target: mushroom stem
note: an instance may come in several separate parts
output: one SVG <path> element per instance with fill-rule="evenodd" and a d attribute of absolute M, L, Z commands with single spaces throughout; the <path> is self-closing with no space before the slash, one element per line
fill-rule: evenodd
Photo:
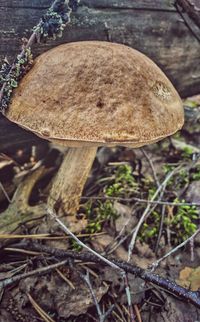
<path fill-rule="evenodd" d="M 70 148 L 65 152 L 63 160 L 58 172 L 54 178 L 53 182 L 47 202 L 48 209 L 55 210 L 59 215 L 68 214 L 75 214 L 79 207 L 79 201 L 86 181 L 88 176 L 96 154 L 97 148 L 95 147 L 84 147 L 80 148 Z"/>

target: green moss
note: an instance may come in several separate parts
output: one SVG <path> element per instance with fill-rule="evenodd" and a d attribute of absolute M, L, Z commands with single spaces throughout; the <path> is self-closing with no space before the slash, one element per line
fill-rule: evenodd
<path fill-rule="evenodd" d="M 88 224 L 86 230 L 86 232 L 91 234 L 102 231 L 103 225 L 107 223 L 115 221 L 119 216 L 114 208 L 113 204 L 113 200 L 106 200 L 106 198 L 119 197 L 128 197 L 133 194 L 138 187 L 138 184 L 134 176 L 132 167 L 128 164 L 121 164 L 108 169 L 112 171 L 110 171 L 107 183 L 98 194 L 105 196 L 105 201 L 103 200 L 94 201 L 94 202 L 89 201 L 85 204 L 84 209 L 88 220 Z"/>
<path fill-rule="evenodd" d="M 138 186 L 138 183 L 137 183 L 133 174 L 133 170 L 131 166 L 128 164 L 123 164 L 116 167 L 115 167 L 113 175 L 114 176 L 114 180 L 104 188 L 104 192 L 106 196 L 113 197 L 117 197 L 121 196 L 122 197 L 126 195 L 127 196 L 131 193 L 135 192 Z"/>
<path fill-rule="evenodd" d="M 116 220 L 118 217 L 118 215 L 113 206 L 113 202 L 109 200 L 107 200 L 103 202 L 99 201 L 97 203 L 95 207 L 92 203 L 87 209 L 87 211 L 86 215 L 88 219 L 88 224 L 86 228 L 86 232 L 92 234 L 102 231 L 103 225 L 107 222 L 112 220 Z"/>
<path fill-rule="evenodd" d="M 186 146 L 182 149 L 182 153 L 181 154 L 184 159 L 191 159 L 192 154 L 193 156 L 194 150 L 194 149 L 188 146 Z"/>
<path fill-rule="evenodd" d="M 197 181 L 200 180 L 200 165 L 197 165 L 193 170 L 193 172 L 191 174 L 191 179 L 195 181 L 196 179 Z"/>
<path fill-rule="evenodd" d="M 190 206 L 186 205 L 176 206 L 176 203 L 184 203 L 186 200 L 182 200 L 174 199 L 174 206 L 170 206 L 170 210 L 166 208 L 166 212 L 163 225 L 163 233 L 166 237 L 167 228 L 171 233 L 171 243 L 176 245 L 176 244 L 180 243 L 190 237 L 197 229 L 198 211 L 195 206 Z M 150 244 L 156 241 L 151 238 L 157 238 L 159 232 L 160 220 L 160 215 L 159 211 L 153 211 L 149 217 L 144 224 L 139 234 L 140 240 Z"/>
<path fill-rule="evenodd" d="M 70 239 L 70 241 L 71 249 L 75 251 L 80 252 L 81 251 L 83 247 L 77 243 L 77 241 L 73 239 Z"/>

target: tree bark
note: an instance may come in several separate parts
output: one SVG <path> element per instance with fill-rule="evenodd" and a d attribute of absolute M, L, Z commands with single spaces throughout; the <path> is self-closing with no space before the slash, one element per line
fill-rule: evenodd
<path fill-rule="evenodd" d="M 162 0 L 142 0 L 138 1 L 128 0 L 81 0 L 77 13 L 73 15 L 72 22 L 67 27 L 62 38 L 56 41 L 49 41 L 48 43 L 35 46 L 34 53 L 35 56 L 58 44 L 68 42 L 82 40 L 104 40 L 123 43 L 139 50 L 146 54 L 158 64 L 169 77 L 182 96 L 196 95 L 200 87 L 200 47 L 199 43 L 192 33 L 188 28 L 174 6 L 172 1 Z M 11 62 L 20 50 L 21 37 L 30 36 L 30 31 L 32 27 L 36 25 L 43 14 L 54 0 L 1 0 L 0 5 L 0 60 L 6 55 Z M 198 33 L 198 28 L 194 23 L 194 27 Z"/>
<path fill-rule="evenodd" d="M 181 6 L 182 8 L 194 22 L 200 29 L 200 4 L 199 0 L 177 0 L 177 4 Z"/>

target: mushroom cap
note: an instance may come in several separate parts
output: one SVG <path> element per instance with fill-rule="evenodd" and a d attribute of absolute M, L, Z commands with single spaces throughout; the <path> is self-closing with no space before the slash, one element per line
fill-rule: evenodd
<path fill-rule="evenodd" d="M 143 54 L 131 48 L 124 45 L 98 41 L 86 41 L 61 45 L 42 54 L 36 59 L 32 68 L 22 80 L 14 93 L 10 106 L 6 115 L 8 119 L 29 130 L 41 137 L 66 146 L 84 146 L 119 145 L 137 147 L 155 142 L 174 133 L 182 127 L 184 120 L 182 103 L 178 94 L 169 80 L 155 63 Z"/>

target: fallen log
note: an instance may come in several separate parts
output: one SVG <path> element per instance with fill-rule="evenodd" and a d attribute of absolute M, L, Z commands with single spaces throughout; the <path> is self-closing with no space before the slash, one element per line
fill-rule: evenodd
<path fill-rule="evenodd" d="M 164 71 L 171 80 L 182 96 L 190 96 L 198 93 L 200 86 L 200 44 L 186 24 L 171 1 L 153 0 L 142 0 L 138 1 L 126 0 L 82 0 L 77 12 L 73 16 L 71 24 L 67 26 L 62 38 L 56 41 L 49 41 L 48 43 L 35 46 L 34 53 L 35 56 L 58 44 L 68 42 L 82 40 L 103 40 L 123 43 L 139 50 L 146 54 L 156 62 Z M 36 25 L 41 17 L 46 11 L 52 2 L 52 0 L 1 0 L 0 5 L 0 60 L 2 60 L 6 55 L 11 62 L 20 50 L 21 38 L 29 36 L 31 28 Z M 190 20 L 191 26 L 200 35 L 198 27 Z"/>

